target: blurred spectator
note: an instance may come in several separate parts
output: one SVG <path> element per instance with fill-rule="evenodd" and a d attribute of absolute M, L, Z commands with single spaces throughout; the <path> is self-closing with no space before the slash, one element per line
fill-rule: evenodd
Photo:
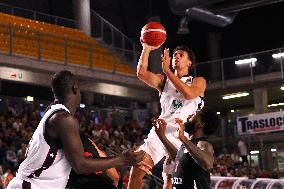
<path fill-rule="evenodd" d="M 247 146 L 243 137 L 241 137 L 238 142 L 237 144 L 241 158 L 243 163 L 245 162 L 248 163 L 247 154 L 248 156 L 247 150 Z"/>
<path fill-rule="evenodd" d="M 235 148 L 232 154 L 231 153 L 231 158 L 233 161 L 235 165 L 240 163 L 241 161 L 240 162 L 241 157 L 240 157 L 238 149 Z"/>
<path fill-rule="evenodd" d="M 21 148 L 22 149 L 18 150 L 17 156 L 18 162 L 18 166 L 25 158 L 25 156 L 27 148 L 27 144 L 23 143 L 21 144 Z"/>
<path fill-rule="evenodd" d="M 15 146 L 13 145 L 11 146 L 10 146 L 6 152 L 6 159 L 8 166 L 13 167 L 15 168 L 17 165 L 18 161 L 15 151 Z"/>
<path fill-rule="evenodd" d="M 115 130 L 118 127 L 123 125 L 124 123 L 124 118 L 123 116 L 118 109 L 114 106 L 111 114 L 111 128 L 112 126 Z"/>

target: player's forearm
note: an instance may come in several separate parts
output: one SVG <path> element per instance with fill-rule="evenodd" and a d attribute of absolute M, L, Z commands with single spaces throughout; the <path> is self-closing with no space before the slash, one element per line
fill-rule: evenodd
<path fill-rule="evenodd" d="M 189 88 L 187 84 L 186 84 L 177 77 L 173 72 L 169 71 L 168 71 L 165 73 L 176 89 L 183 95 L 185 99 L 191 99 L 196 97 L 199 96 L 198 91 L 193 88 Z"/>
<path fill-rule="evenodd" d="M 147 71 L 148 65 L 148 61 L 150 52 L 151 51 L 147 49 L 143 49 L 141 53 L 137 67 L 137 74 L 138 78 L 144 79 L 143 78 L 143 77 L 148 70 Z"/>
<path fill-rule="evenodd" d="M 213 157 L 204 151 L 202 150 L 189 140 L 185 137 L 183 137 L 180 139 L 185 146 L 188 151 L 197 164 L 198 164 L 204 169 L 208 170 L 213 168 L 213 161 L 214 161 Z"/>
<path fill-rule="evenodd" d="M 177 150 L 175 146 L 164 136 L 165 137 L 160 137 L 161 142 L 162 142 L 166 149 L 171 159 L 171 160 L 175 160 L 176 154 L 177 154 Z"/>
<path fill-rule="evenodd" d="M 119 156 L 115 157 L 111 157 L 95 158 L 85 158 L 81 160 L 76 161 L 79 162 L 72 166 L 72 167 L 77 174 L 89 174 L 98 171 L 102 171 L 115 167 L 122 166 L 123 164 L 123 162 Z"/>

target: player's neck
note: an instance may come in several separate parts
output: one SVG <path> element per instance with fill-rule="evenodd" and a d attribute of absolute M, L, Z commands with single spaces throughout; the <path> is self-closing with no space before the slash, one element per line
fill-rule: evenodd
<path fill-rule="evenodd" d="M 188 75 L 188 70 L 175 70 L 175 74 L 178 78 L 182 78 L 183 76 Z"/>
<path fill-rule="evenodd" d="M 190 135 L 189 139 L 192 140 L 192 139 L 196 139 L 204 137 L 204 133 L 202 132 L 196 131 L 194 134 Z"/>
<path fill-rule="evenodd" d="M 63 104 L 70 112 L 73 116 L 74 115 L 76 111 L 76 106 L 72 105 L 74 104 L 70 98 L 66 98 L 68 99 L 61 100 L 57 99 L 55 100 L 55 104 L 60 103 L 58 104 Z"/>

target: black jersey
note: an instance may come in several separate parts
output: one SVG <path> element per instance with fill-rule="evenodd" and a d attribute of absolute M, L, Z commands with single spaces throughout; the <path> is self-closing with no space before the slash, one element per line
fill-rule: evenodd
<path fill-rule="evenodd" d="M 76 174 L 74 170 L 72 168 L 67 185 L 66 189 L 84 189 L 88 188 L 97 189 L 117 189 L 113 184 L 113 180 L 104 172 L 106 171 L 99 171 L 95 173 L 89 174 L 88 175 Z M 84 148 L 84 156 L 90 158 L 100 157 L 98 152 L 95 147 L 85 134 L 80 134 L 81 138 Z"/>
<path fill-rule="evenodd" d="M 185 146 L 183 144 L 178 151 L 176 157 L 175 162 L 175 166 L 173 172 L 172 179 L 172 183 L 173 189 L 210 189 L 210 172 L 205 170 L 195 162 L 195 161 L 187 150 Z M 199 141 L 206 141 L 206 138 L 202 137 L 202 138 L 191 140 L 196 146 Z"/>

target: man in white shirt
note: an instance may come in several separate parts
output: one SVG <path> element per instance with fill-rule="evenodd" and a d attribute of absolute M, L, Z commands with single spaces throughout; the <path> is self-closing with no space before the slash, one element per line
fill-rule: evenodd
<path fill-rule="evenodd" d="M 242 161 L 243 164 L 245 162 L 248 163 L 247 155 L 248 155 L 247 151 L 247 147 L 245 142 L 243 138 L 240 138 L 237 144 L 238 146 L 239 151 Z"/>

